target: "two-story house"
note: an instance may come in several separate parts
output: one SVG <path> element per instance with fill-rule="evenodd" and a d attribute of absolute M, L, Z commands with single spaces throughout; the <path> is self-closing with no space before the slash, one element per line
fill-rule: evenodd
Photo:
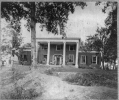
<path fill-rule="evenodd" d="M 83 67 L 94 66 L 92 65 L 100 67 L 101 63 L 101 54 L 99 52 L 95 51 L 81 51 L 80 48 L 80 38 L 63 38 L 65 39 L 59 38 L 36 38 L 36 50 L 37 64 L 50 65 L 60 65 L 64 66 L 69 65 L 73 66 L 77 68 Z M 31 49 L 29 48 L 25 48 L 21 54 L 21 59 L 23 60 L 24 58 L 24 60 L 27 64 L 31 64 Z"/>
<path fill-rule="evenodd" d="M 59 38 L 36 38 L 36 48 L 37 52 L 36 50 L 37 62 L 39 64 L 54 65 L 64 65 L 62 66 L 69 65 L 75 65 L 75 67 L 78 67 L 78 52 L 80 39 L 78 38 L 63 38 L 65 39 Z"/>

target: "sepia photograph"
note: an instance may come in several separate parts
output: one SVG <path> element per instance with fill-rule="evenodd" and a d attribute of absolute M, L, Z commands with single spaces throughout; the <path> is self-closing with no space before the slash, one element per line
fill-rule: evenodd
<path fill-rule="evenodd" d="M 117 20 L 119 16 L 118 11 L 119 10 L 117 1 L 93 1 L 62 1 L 64 0 L 58 1 L 34 1 L 21 1 L 17 0 L 13 1 L 1 1 L 0 7 L 1 7 L 0 39 L 0 100 L 118 100 L 118 46 L 118 37 L 117 30 L 118 22 Z"/>

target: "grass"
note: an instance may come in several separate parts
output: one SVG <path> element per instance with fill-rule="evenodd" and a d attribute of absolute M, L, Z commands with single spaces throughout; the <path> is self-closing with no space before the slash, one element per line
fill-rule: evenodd
<path fill-rule="evenodd" d="M 117 88 L 117 74 L 102 73 L 101 74 L 97 73 L 93 73 L 90 72 L 86 73 L 78 73 L 73 75 L 67 76 L 69 77 L 64 78 L 64 80 L 70 83 L 71 83 L 84 86 L 104 86 L 113 88 Z"/>
<path fill-rule="evenodd" d="M 23 99 L 21 100 L 26 99 L 33 99 L 39 96 L 39 94 L 34 90 L 36 89 L 28 89 L 26 90 L 19 86 L 17 87 L 16 87 L 12 90 L 5 92 L 4 91 L 1 95 L 1 99 L 12 99 L 10 100 L 19 99 Z"/>
<path fill-rule="evenodd" d="M 42 95 L 42 92 L 38 93 L 37 93 L 35 88 L 33 87 L 28 88 L 30 89 L 24 89 L 24 86 L 18 84 L 20 83 L 18 82 L 21 78 L 21 80 L 25 78 L 26 74 L 27 73 L 23 73 L 19 71 L 14 68 L 13 68 L 9 69 L 10 70 L 3 72 L 6 74 L 2 76 L 4 77 L 2 77 L 3 79 L 1 80 L 2 82 L 1 86 L 4 87 L 8 86 L 7 85 L 9 86 L 9 84 L 13 84 L 13 88 L 12 88 L 9 90 L 1 92 L 1 94 L 0 94 L 2 99 L 7 99 L 11 100 L 18 99 L 24 100 L 22 99 L 32 99 L 32 100 L 37 97 Z M 23 83 L 25 84 L 24 81 Z"/>

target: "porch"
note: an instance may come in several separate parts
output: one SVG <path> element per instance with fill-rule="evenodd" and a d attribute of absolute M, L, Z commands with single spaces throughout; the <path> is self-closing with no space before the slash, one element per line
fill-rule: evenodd
<path fill-rule="evenodd" d="M 39 49 L 41 48 L 41 44 L 44 45 L 48 46 L 45 48 L 48 50 L 44 50 L 46 54 L 44 56 L 46 65 L 50 65 L 53 66 L 53 65 L 57 66 L 55 65 L 59 66 L 59 67 L 68 65 L 69 67 L 69 63 L 67 63 L 67 56 L 66 58 L 67 54 L 67 45 L 71 45 L 75 44 L 76 46 L 75 51 L 72 51 L 75 53 L 73 57 L 74 61 L 73 59 L 72 64 L 73 65 L 77 68 L 78 68 L 78 57 L 79 41 L 81 39 L 77 38 L 79 39 L 73 39 L 69 38 L 63 39 L 60 38 L 56 39 L 57 38 L 53 39 L 52 38 L 50 39 L 51 38 L 46 39 L 40 38 L 42 39 L 37 38 L 39 39 L 36 39 L 36 54 L 37 64 L 39 63 L 38 60 L 38 56 L 41 55 L 37 53 L 39 53 Z M 62 48 L 62 50 L 58 50 L 59 48 L 57 47 L 57 51 L 56 51 L 51 48 L 55 48 L 51 46 L 53 45 L 60 45 L 64 46 Z M 51 62 L 51 59 L 55 59 L 53 60 Z M 70 53 L 72 52 L 71 50 Z M 51 57 L 52 56 L 54 57 Z"/>

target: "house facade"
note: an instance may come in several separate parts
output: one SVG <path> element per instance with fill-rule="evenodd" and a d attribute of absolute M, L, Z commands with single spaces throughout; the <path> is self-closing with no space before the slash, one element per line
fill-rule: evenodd
<path fill-rule="evenodd" d="M 20 64 L 31 65 L 31 48 L 29 47 L 24 47 L 26 48 L 21 48 L 20 51 L 19 62 Z"/>
<path fill-rule="evenodd" d="M 96 51 L 79 51 L 78 60 L 79 67 L 83 67 L 92 66 L 100 67 L 101 63 L 101 53 Z"/>
<path fill-rule="evenodd" d="M 65 39 L 59 38 L 36 38 L 36 48 L 37 64 L 55 65 L 64 65 L 62 66 L 69 65 L 75 65 L 73 66 L 78 67 L 78 52 L 80 40 L 79 38 L 63 38 Z"/>
<path fill-rule="evenodd" d="M 63 38 L 65 39 L 59 38 L 36 38 L 36 50 L 37 64 L 50 65 L 61 65 L 63 66 L 68 65 L 75 66 L 76 68 L 92 66 L 92 65 L 100 67 L 101 63 L 101 54 L 99 52 L 95 51 L 80 51 L 80 39 L 78 38 Z M 27 65 L 31 64 L 31 48 L 24 48 L 21 53 L 20 55 L 21 63 L 23 59 L 25 63 L 23 64 L 29 64 Z"/>

